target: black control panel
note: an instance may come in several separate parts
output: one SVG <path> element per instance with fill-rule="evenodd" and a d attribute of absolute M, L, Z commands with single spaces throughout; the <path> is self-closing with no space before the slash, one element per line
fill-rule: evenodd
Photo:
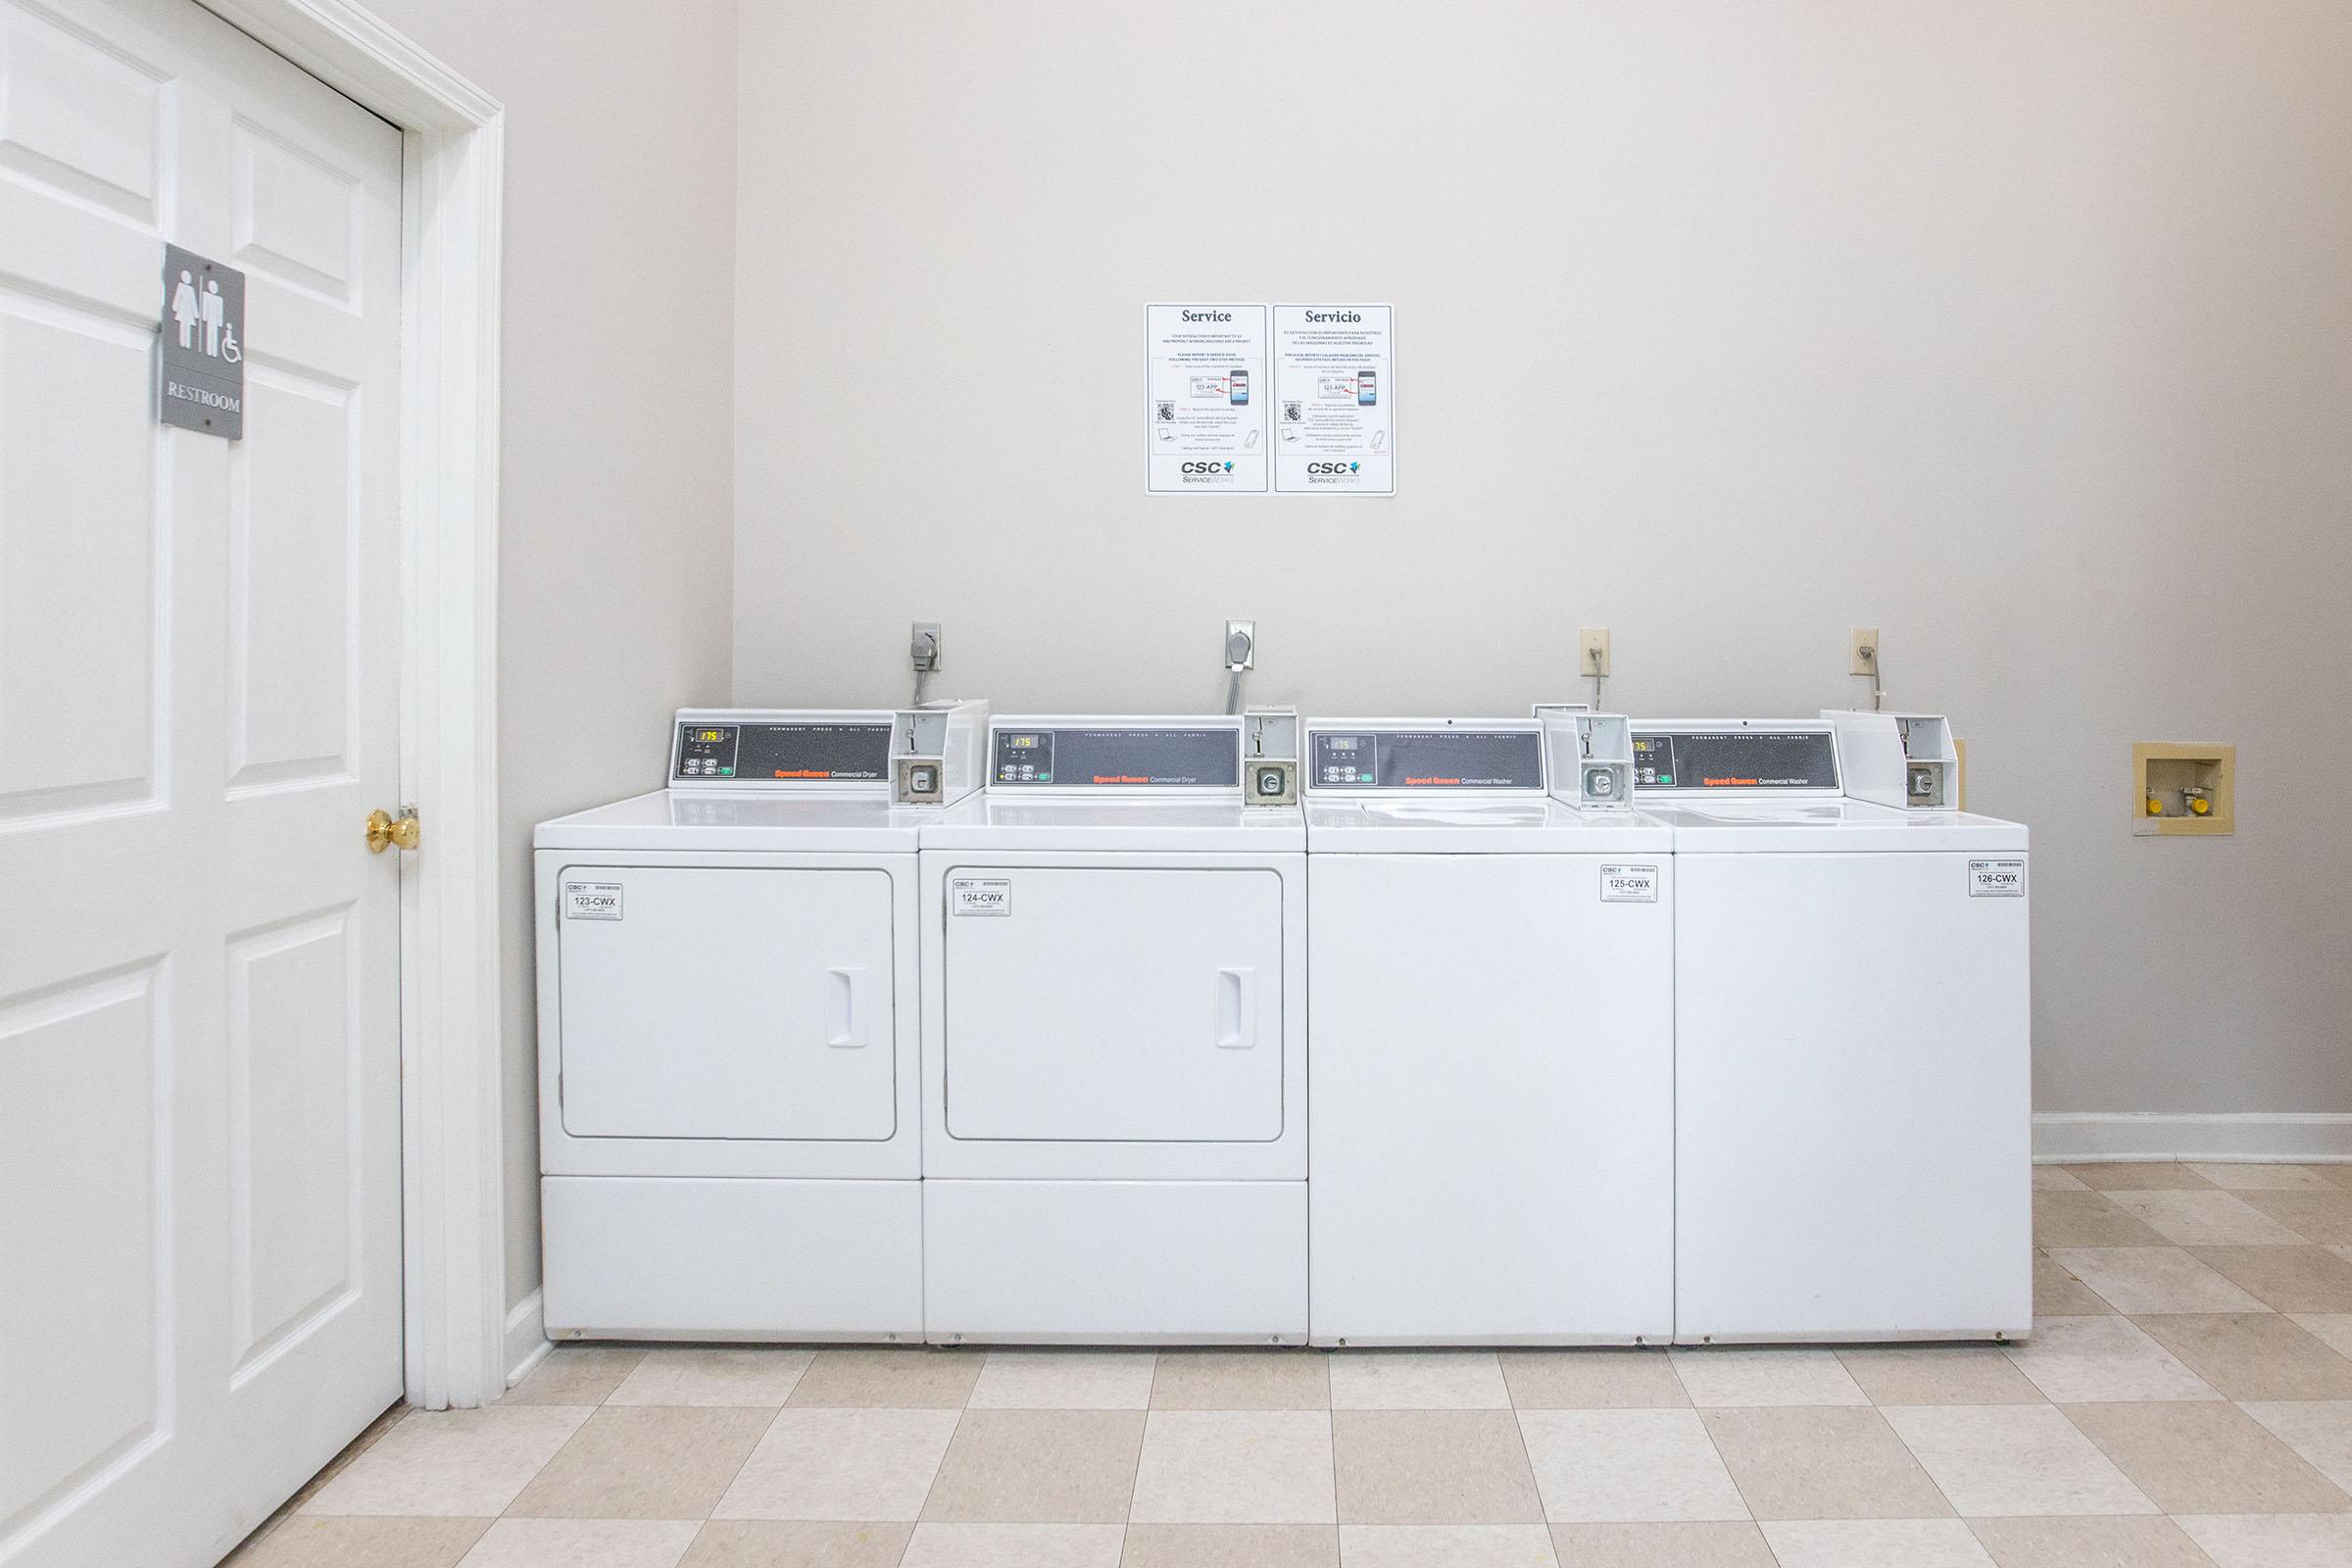
<path fill-rule="evenodd" d="M 881 782 L 889 778 L 891 724 L 880 722 L 723 723 L 692 722 L 680 723 L 673 780 L 680 782 L 743 781 Z"/>
<path fill-rule="evenodd" d="M 1078 788 L 1238 788 L 1241 781 L 1240 731 L 1222 727 L 1079 728 L 996 729 L 990 777 L 991 788 L 1044 787 Z"/>
<path fill-rule="evenodd" d="M 1725 789 L 1836 790 L 1838 786 L 1834 738 L 1828 731 L 1758 729 L 1714 731 L 1635 730 L 1632 743 L 1635 786 L 1642 791 L 1700 791 Z"/>
<path fill-rule="evenodd" d="M 1413 731 L 1313 731 L 1310 735 L 1310 786 L 1322 789 L 1446 790 L 1456 789 L 1544 791 L 1541 736 L 1535 732 L 1448 729 Z"/>

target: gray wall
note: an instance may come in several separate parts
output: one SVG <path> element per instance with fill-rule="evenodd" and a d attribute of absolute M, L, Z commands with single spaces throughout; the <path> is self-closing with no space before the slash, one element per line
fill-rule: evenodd
<path fill-rule="evenodd" d="M 2352 1110 L 2346 912 L 2352 840 L 2332 819 L 2352 750 L 2333 700 L 2352 652 L 2352 7 L 2309 3 L 1459 4 L 748 4 L 741 15 L 734 694 L 745 703 L 897 701 L 906 621 L 946 620 L 950 688 L 1012 707 L 1180 710 L 1218 702 L 1220 618 L 1257 616 L 1263 647 L 1254 695 L 1327 710 L 1481 712 L 1572 694 L 1575 627 L 1614 629 L 1612 705 L 1644 714 L 1800 713 L 1866 696 L 1844 673 L 1848 626 L 1878 624 L 1894 702 L 1952 714 L 1971 745 L 1973 805 L 2030 822 L 2036 836 L 2036 1104 L 2041 1110 Z M 1141 307 L 1147 300 L 1328 298 L 1396 304 L 1399 494 L 1394 500 L 1151 499 L 1142 494 Z M 2239 834 L 2213 842 L 2132 837 L 2129 752 L 2134 739 L 2232 740 L 2240 747 Z"/>
<path fill-rule="evenodd" d="M 728 687 L 734 149 L 734 10 L 722 0 L 665 0 L 658 15 L 624 0 L 565 0 L 559 17 L 544 6 L 447 0 L 368 0 L 386 21 L 502 100 L 507 110 L 500 587 L 500 792 L 509 1301 L 521 1301 L 539 1283 L 535 1053 L 529 843 L 534 822 L 662 784 L 666 714 L 677 705 L 719 700 Z"/>

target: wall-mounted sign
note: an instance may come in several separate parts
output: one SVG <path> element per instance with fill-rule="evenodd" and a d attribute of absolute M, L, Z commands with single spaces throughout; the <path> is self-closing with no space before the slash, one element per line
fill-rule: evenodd
<path fill-rule="evenodd" d="M 1152 493 L 1262 494 L 1268 489 L 1266 360 L 1267 306 L 1259 305 L 1147 305 L 1147 487 Z"/>
<path fill-rule="evenodd" d="M 242 437 L 244 386 L 245 273 L 173 245 L 166 244 L 163 274 L 164 303 L 158 361 L 159 418 L 161 422 L 236 440 Z"/>
<path fill-rule="evenodd" d="M 1386 495 L 1395 494 L 1396 400 L 1392 307 L 1385 305 L 1273 305 L 1275 464 L 1272 488 L 1279 494 Z"/>

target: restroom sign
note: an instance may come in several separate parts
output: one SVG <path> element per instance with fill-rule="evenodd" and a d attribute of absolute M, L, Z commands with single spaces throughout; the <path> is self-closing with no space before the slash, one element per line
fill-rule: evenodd
<path fill-rule="evenodd" d="M 158 359 L 158 417 L 164 423 L 234 440 L 242 438 L 245 342 L 245 273 L 174 245 L 166 244 L 163 272 L 163 301 Z"/>

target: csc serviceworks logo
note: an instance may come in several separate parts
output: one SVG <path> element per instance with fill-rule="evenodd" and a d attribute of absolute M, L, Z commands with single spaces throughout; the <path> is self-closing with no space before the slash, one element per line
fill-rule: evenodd
<path fill-rule="evenodd" d="M 1359 464 L 1355 462 L 1341 463 L 1335 462 L 1319 462 L 1306 465 L 1306 471 L 1311 475 L 1329 475 L 1354 473 L 1358 470 Z"/>
<path fill-rule="evenodd" d="M 1187 461 L 1181 465 L 1181 471 L 1187 475 L 1220 474 L 1230 472 L 1234 466 L 1233 462 L 1200 461 Z"/>

